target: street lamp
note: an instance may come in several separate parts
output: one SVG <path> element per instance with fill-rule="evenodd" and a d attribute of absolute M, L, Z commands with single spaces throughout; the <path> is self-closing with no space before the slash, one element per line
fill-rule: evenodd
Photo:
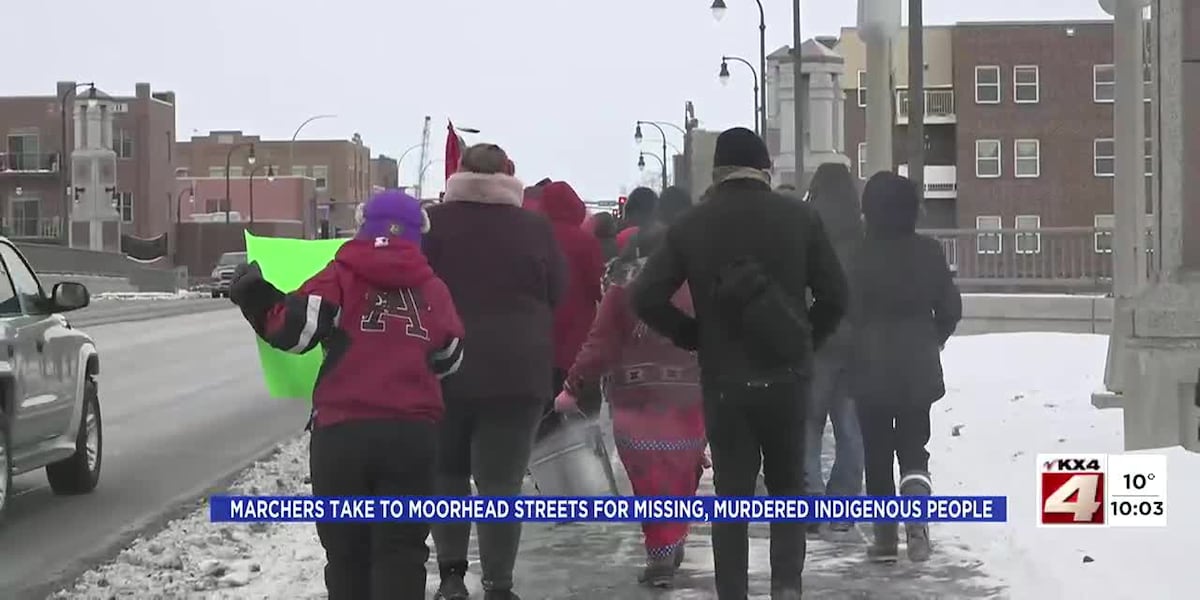
<path fill-rule="evenodd" d="M 711 6 L 711 8 L 714 19 L 718 21 L 722 20 L 727 10 L 727 7 L 724 0 L 714 0 Z"/>
<path fill-rule="evenodd" d="M 766 33 L 766 22 L 764 6 L 761 0 L 756 0 L 760 15 L 759 31 L 760 51 L 760 63 L 758 72 L 764 76 L 759 89 L 761 112 L 760 135 L 765 136 L 767 130 L 766 113 L 767 100 L 766 96 L 767 92 L 766 88 L 765 75 L 767 71 Z M 711 9 L 715 19 L 720 21 L 724 15 L 727 8 L 724 0 L 714 0 Z M 794 103 L 799 106 L 800 102 Z"/>
<path fill-rule="evenodd" d="M 188 187 L 180 190 L 177 194 L 175 199 L 177 218 L 177 223 L 181 223 L 181 203 L 182 197 L 185 192 L 189 192 L 189 203 L 194 203 L 195 195 L 194 180 Z"/>
<path fill-rule="evenodd" d="M 759 73 L 751 62 L 743 58 L 735 56 L 723 56 L 718 77 L 723 85 L 728 85 L 730 74 L 728 67 L 728 61 L 734 61 L 743 64 L 750 69 L 754 78 L 753 89 L 754 123 L 755 133 L 762 134 L 759 121 L 760 117 L 760 112 L 765 112 L 765 108 L 761 107 L 759 102 L 760 82 L 760 78 Z M 764 113 L 760 118 L 765 123 L 766 117 Z"/>
<path fill-rule="evenodd" d="M 253 141 L 233 145 L 227 153 L 225 168 L 225 220 L 227 224 L 230 223 L 231 200 L 231 181 L 230 177 L 231 163 L 232 156 L 235 151 L 243 147 L 249 147 L 249 153 L 247 159 L 247 163 L 253 165 L 256 161 Z"/>
<path fill-rule="evenodd" d="M 667 142 L 665 132 L 658 122 L 652 121 L 637 121 L 636 124 L 634 139 L 640 144 L 643 138 L 641 125 L 648 125 L 657 129 L 662 137 L 662 161 L 664 166 L 662 174 L 662 189 L 666 189 L 668 186 L 666 167 L 667 153 Z"/>
<path fill-rule="evenodd" d="M 251 170 L 249 174 L 248 186 L 249 206 L 249 228 L 252 228 L 254 223 L 254 189 L 253 184 L 255 175 L 262 167 L 262 165 L 258 165 Z M 273 165 L 267 166 L 267 178 L 269 182 L 273 181 L 275 176 Z M 253 160 L 248 161 L 253 164 Z M 253 154 L 250 158 L 253 159 Z"/>
<path fill-rule="evenodd" d="M 330 114 L 318 114 L 310 117 L 303 121 L 295 130 L 289 144 L 289 161 L 288 165 L 289 169 L 294 168 L 294 145 L 298 136 L 302 129 L 310 123 L 317 120 L 336 118 L 338 115 Z"/>
<path fill-rule="evenodd" d="M 95 108 L 98 103 L 96 96 L 96 90 L 94 82 L 87 82 L 74 85 L 63 92 L 59 99 L 61 126 L 61 145 L 59 163 L 60 186 L 64 191 L 69 189 L 68 179 L 69 170 L 64 165 L 69 154 L 68 147 L 68 130 L 66 104 L 66 97 L 76 92 L 82 87 L 89 87 L 87 98 L 89 108 Z M 71 221 L 70 216 L 73 203 L 69 194 L 64 194 L 62 214 L 66 216 L 66 223 L 60 233 L 64 245 L 70 246 Z"/>
<path fill-rule="evenodd" d="M 648 154 L 657 160 L 660 164 L 662 168 L 662 180 L 663 188 L 659 191 L 665 190 L 668 184 L 667 171 L 665 156 L 664 157 L 660 157 L 652 153 Z M 646 164 L 644 158 L 647 154 L 639 151 L 639 156 L 637 164 L 639 171 L 644 170 Z"/>

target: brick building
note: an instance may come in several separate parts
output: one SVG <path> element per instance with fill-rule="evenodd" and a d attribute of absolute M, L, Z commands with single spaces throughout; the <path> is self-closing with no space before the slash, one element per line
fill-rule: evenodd
<path fill-rule="evenodd" d="M 0 221 L 6 234 L 17 239 L 65 242 L 64 217 L 69 199 L 67 191 L 72 185 L 69 172 L 64 172 L 64 148 L 75 148 L 79 137 L 73 107 L 87 97 L 90 86 L 60 81 L 56 89 L 44 95 L 0 98 L 0 133 L 6 137 L 0 151 Z M 111 94 L 102 89 L 96 89 L 96 95 L 112 108 L 112 136 L 103 143 L 116 154 L 115 183 L 111 192 L 116 213 L 112 227 L 105 227 L 105 237 L 115 242 L 115 232 L 151 239 L 167 232 L 171 225 L 170 201 L 174 193 L 173 159 L 176 125 L 174 92 L 153 92 L 149 83 L 136 83 L 134 95 Z M 87 222 L 75 224 L 76 245 L 86 245 Z"/>
<path fill-rule="evenodd" d="M 312 236 L 317 230 L 315 207 L 317 202 L 316 180 L 310 177 L 293 176 L 267 177 L 264 168 L 259 168 L 252 177 L 246 176 L 229 179 L 229 203 L 225 203 L 227 183 L 223 177 L 180 177 L 178 181 L 179 188 L 172 211 L 179 209 L 178 219 L 182 221 L 221 221 L 226 209 L 230 212 L 230 222 L 267 221 L 295 221 L 304 225 L 303 230 Z"/>
<path fill-rule="evenodd" d="M 372 190 L 379 189 L 394 189 L 400 187 L 400 174 L 398 160 L 385 155 L 380 155 L 371 159 L 371 167 L 370 171 Z"/>
<path fill-rule="evenodd" d="M 977 229 L 1035 229 L 1055 227 L 1112 227 L 1112 103 L 1113 99 L 1112 22 L 1106 21 L 964 23 L 926 27 L 924 36 L 925 64 L 925 165 L 926 227 Z M 843 29 L 836 48 L 846 61 L 845 144 L 860 177 L 865 177 L 865 90 L 862 85 L 866 51 L 853 28 Z M 907 137 L 907 31 L 902 31 L 893 46 L 893 76 L 897 89 L 895 101 L 896 126 L 893 153 L 898 171 L 904 174 Z M 1017 236 L 1017 253 L 1040 253 L 1040 235 Z M 1106 252 L 1111 238 L 1097 233 L 1089 252 Z M 995 252 L 1000 252 L 1001 236 L 994 236 Z"/>
<path fill-rule="evenodd" d="M 350 140 L 264 140 L 255 135 L 248 135 L 240 131 L 214 131 L 205 136 L 197 136 L 177 144 L 177 162 L 180 178 L 199 177 L 224 179 L 227 159 L 230 165 L 229 177 L 238 178 L 248 175 L 255 166 L 260 167 L 259 175 L 265 178 L 266 168 L 272 168 L 277 176 L 291 176 L 312 178 L 316 192 L 315 223 L 317 236 L 336 236 L 338 231 L 353 229 L 354 207 L 369 197 L 372 183 L 370 150 L 357 134 Z M 250 165 L 248 159 L 251 147 L 255 156 L 254 166 Z"/>

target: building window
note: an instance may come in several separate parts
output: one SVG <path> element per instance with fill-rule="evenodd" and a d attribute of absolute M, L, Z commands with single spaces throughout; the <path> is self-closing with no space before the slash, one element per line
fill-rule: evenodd
<path fill-rule="evenodd" d="M 1035 65 L 1022 65 L 1013 67 L 1014 91 L 1014 102 L 1019 104 L 1024 103 L 1038 103 L 1040 99 L 1040 80 L 1039 67 Z"/>
<path fill-rule="evenodd" d="M 225 178 L 225 171 L 224 167 L 209 167 L 209 178 Z"/>
<path fill-rule="evenodd" d="M 318 190 L 323 190 L 327 189 L 328 181 L 328 166 L 312 166 L 312 176 L 315 181 L 315 188 Z"/>
<path fill-rule="evenodd" d="M 1154 172 L 1154 157 L 1153 140 L 1150 138 L 1146 138 L 1144 143 L 1145 149 L 1144 166 L 1145 176 L 1153 176 Z"/>
<path fill-rule="evenodd" d="M 1094 102 L 1101 103 L 1113 103 L 1115 95 L 1115 70 L 1113 64 L 1106 64 L 1102 65 L 1094 65 L 1093 70 L 1093 96 Z"/>
<path fill-rule="evenodd" d="M 975 100 L 977 104 L 999 104 L 1001 100 L 1000 66 L 975 66 Z"/>
<path fill-rule="evenodd" d="M 1112 138 L 1094 139 L 1093 159 L 1094 163 L 1094 175 L 1098 177 L 1112 177 L 1115 173 L 1115 144 Z"/>
<path fill-rule="evenodd" d="M 39 196 L 26 192 L 19 196 L 13 195 L 9 196 L 11 216 L 11 229 L 7 234 L 14 237 L 42 237 L 42 221 L 40 214 L 41 200 Z"/>
<path fill-rule="evenodd" d="M 1002 172 L 1001 165 L 1001 149 L 1000 140 L 977 140 L 975 143 L 975 170 L 977 178 L 996 178 L 1000 177 Z"/>
<path fill-rule="evenodd" d="M 117 192 L 114 198 L 114 206 L 120 216 L 122 222 L 128 224 L 133 222 L 133 197 L 132 192 L 124 191 L 126 192 Z"/>
<path fill-rule="evenodd" d="M 129 159 L 133 157 L 133 137 L 125 131 L 121 130 L 116 132 L 113 139 L 113 150 L 118 158 L 123 159 Z"/>
<path fill-rule="evenodd" d="M 977 231 L 996 231 L 996 233 L 981 233 L 977 234 L 977 254 L 999 254 L 1002 250 L 1002 237 L 999 232 L 1002 228 L 1002 219 L 998 216 L 976 216 L 976 227 Z"/>
<path fill-rule="evenodd" d="M 1040 216 L 1036 215 L 1018 215 L 1015 219 L 1015 227 L 1018 231 L 1015 235 L 1015 252 L 1019 254 L 1035 254 L 1040 253 L 1041 249 L 1040 244 L 1040 233 L 1036 230 L 1040 230 Z"/>
<path fill-rule="evenodd" d="M 229 178 L 239 178 L 244 176 L 244 172 L 243 167 L 239 166 L 231 166 L 229 170 Z"/>
<path fill-rule="evenodd" d="M 1018 178 L 1035 178 L 1040 176 L 1040 141 L 1036 139 L 1016 139 L 1014 143 L 1014 176 Z"/>
<path fill-rule="evenodd" d="M 1095 253 L 1112 253 L 1113 238 L 1112 231 L 1115 224 L 1114 214 L 1097 214 L 1094 217 L 1094 248 Z"/>
<path fill-rule="evenodd" d="M 865 80 L 866 72 L 862 70 L 857 70 L 857 89 L 856 87 L 857 105 L 860 107 L 866 107 L 867 100 Z"/>
<path fill-rule="evenodd" d="M 857 174 L 860 179 L 866 179 L 867 165 L 867 146 L 865 142 L 858 143 L 857 152 Z"/>
<path fill-rule="evenodd" d="M 6 168 L 10 170 L 25 171 L 40 170 L 44 167 L 40 164 L 40 139 L 38 133 L 10 133 L 7 137 L 6 151 L 8 156 L 5 166 L 0 164 L 0 168 Z"/>

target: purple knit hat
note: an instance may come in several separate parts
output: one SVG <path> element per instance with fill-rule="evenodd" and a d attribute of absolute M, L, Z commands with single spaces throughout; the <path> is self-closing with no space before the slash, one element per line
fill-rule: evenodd
<path fill-rule="evenodd" d="M 377 193 L 364 205 L 360 206 L 359 228 L 355 238 L 368 240 L 383 237 L 397 237 L 417 244 L 421 243 L 422 234 L 428 232 L 430 226 L 428 216 L 418 200 L 400 190 L 393 189 Z"/>

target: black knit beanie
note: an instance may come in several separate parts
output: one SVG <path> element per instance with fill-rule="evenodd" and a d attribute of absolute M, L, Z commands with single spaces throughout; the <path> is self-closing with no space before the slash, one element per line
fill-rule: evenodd
<path fill-rule="evenodd" d="M 714 168 L 727 167 L 744 167 L 765 170 L 771 170 L 772 162 L 766 146 L 762 139 L 752 131 L 741 127 L 729 129 L 720 134 L 717 139 L 714 155 Z"/>

